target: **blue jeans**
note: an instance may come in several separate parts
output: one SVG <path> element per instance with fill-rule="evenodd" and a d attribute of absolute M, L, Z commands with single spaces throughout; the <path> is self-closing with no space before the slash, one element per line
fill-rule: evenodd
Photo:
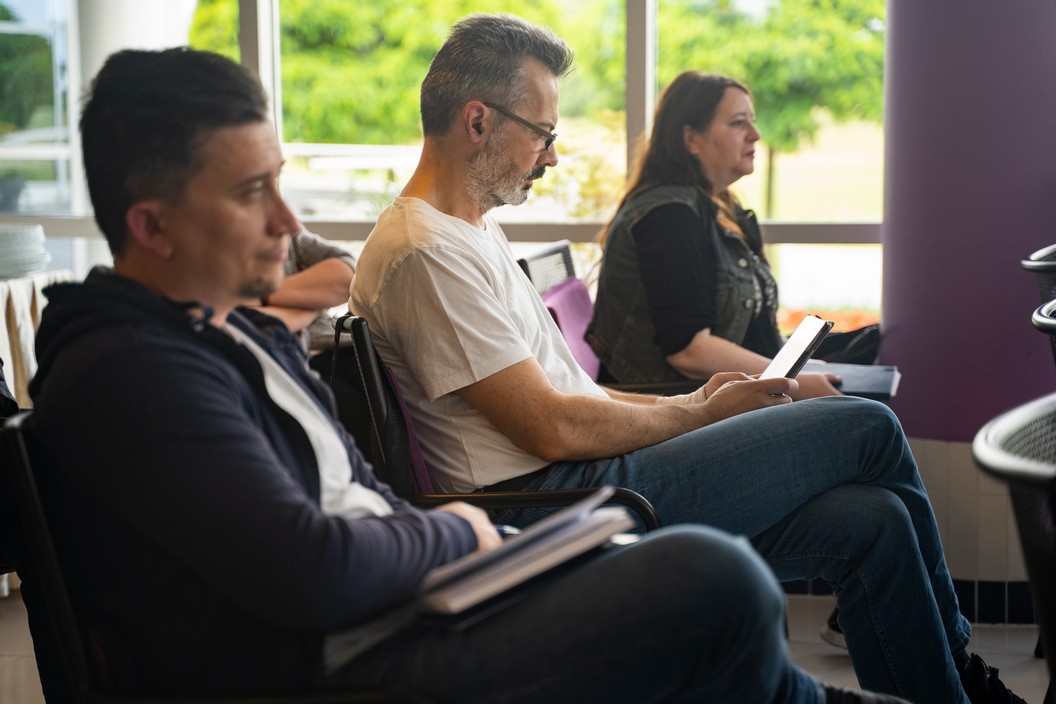
<path fill-rule="evenodd" d="M 929 501 L 897 417 L 883 404 L 852 397 L 828 397 L 750 412 L 623 456 L 588 462 L 560 462 L 527 489 L 547 489 L 608 484 L 636 489 L 654 504 L 663 524 L 702 523 L 749 538 L 780 580 L 823 578 L 831 584 L 838 600 L 839 620 L 862 688 L 898 695 L 916 702 L 968 704 L 950 655 L 966 648 L 972 631 L 960 613 Z M 539 517 L 531 509 L 499 517 L 506 522 L 529 522 Z"/>
<path fill-rule="evenodd" d="M 740 704 L 822 704 L 825 699 L 817 681 L 789 663 L 783 631 L 785 599 L 770 570 L 745 541 L 702 526 L 679 526 L 652 532 L 636 545 L 613 549 L 546 580 L 523 600 L 461 631 L 418 624 L 367 652 L 327 679 L 326 688 L 389 685 L 424 694 L 434 701 L 464 704 L 621 702 L 644 704 L 652 702 L 736 702 Z"/>

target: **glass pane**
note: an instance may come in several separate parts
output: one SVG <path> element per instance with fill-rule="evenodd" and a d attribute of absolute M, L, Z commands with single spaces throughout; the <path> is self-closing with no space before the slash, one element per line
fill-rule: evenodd
<path fill-rule="evenodd" d="M 238 0 L 182 0 L 195 6 L 190 26 L 187 32 L 186 43 L 193 48 L 217 52 L 238 62 L 241 56 L 239 45 L 239 15 Z"/>
<path fill-rule="evenodd" d="M 779 327 L 785 335 L 790 334 L 805 314 L 812 313 L 835 322 L 832 332 L 844 332 L 879 322 L 882 284 L 882 253 L 880 245 L 825 245 L 782 244 L 768 246 L 767 255 L 779 284 L 780 307 L 778 315 Z"/>
<path fill-rule="evenodd" d="M 0 213 L 68 213 L 70 209 L 69 147 L 66 115 L 67 81 L 66 3 L 59 1 L 23 0 L 4 0 L 0 5 Z"/>
<path fill-rule="evenodd" d="M 523 206 L 498 209 L 497 216 L 504 220 L 563 221 L 600 218 L 616 197 L 624 179 L 623 105 L 624 101 L 624 13 L 622 0 L 591 0 L 573 3 L 544 0 L 527 5 L 511 0 L 484 2 L 437 2 L 433 0 L 382 0 L 370 3 L 324 2 L 317 0 L 280 0 L 284 151 L 288 161 L 282 184 L 292 204 L 306 217 L 373 220 L 403 186 L 417 163 L 421 142 L 417 92 L 431 60 L 453 23 L 474 11 L 509 12 L 554 28 L 578 53 L 576 71 L 563 82 L 558 147 L 562 163 L 535 186 L 533 196 Z"/>
<path fill-rule="evenodd" d="M 882 97 L 885 0 L 848 0 L 838 3 L 819 3 L 813 0 L 659 0 L 659 80 L 661 88 L 685 68 L 729 75 L 745 82 L 752 91 L 762 143 L 756 154 L 755 173 L 735 183 L 733 190 L 764 219 L 783 221 L 881 221 L 883 180 Z"/>

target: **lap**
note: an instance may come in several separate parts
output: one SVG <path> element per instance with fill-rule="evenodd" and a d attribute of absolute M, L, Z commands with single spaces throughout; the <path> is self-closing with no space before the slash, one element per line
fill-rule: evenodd
<path fill-rule="evenodd" d="M 775 525 L 812 498 L 838 486 L 849 483 L 897 488 L 902 483 L 919 481 L 896 418 L 882 404 L 849 396 L 804 401 L 745 414 L 619 457 L 585 462 L 559 462 L 536 488 L 609 485 L 629 487 L 641 493 L 654 504 L 664 525 L 679 523 L 701 523 L 752 537 Z"/>
<path fill-rule="evenodd" d="M 781 676 L 781 639 L 778 628 L 784 599 L 768 568 L 744 541 L 698 525 L 655 531 L 635 545 L 614 549 L 544 583 L 523 601 L 459 633 L 420 625 L 356 660 L 333 678 L 332 685 L 403 683 L 413 689 L 418 682 L 440 698 L 463 702 L 536 701 L 560 702 L 597 701 L 665 701 L 700 667 L 718 677 L 729 669 L 723 659 L 742 657 L 747 649 L 766 662 L 775 680 Z M 737 642 L 763 632 L 774 637 L 766 644 Z"/>

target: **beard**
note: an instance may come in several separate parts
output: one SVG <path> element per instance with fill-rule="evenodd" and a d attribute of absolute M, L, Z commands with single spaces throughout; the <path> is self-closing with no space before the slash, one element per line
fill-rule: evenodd
<path fill-rule="evenodd" d="M 541 165 L 526 173 L 518 173 L 516 164 L 508 154 L 505 140 L 491 139 L 484 149 L 469 159 L 469 183 L 467 193 L 474 203 L 484 212 L 502 205 L 520 205 L 527 199 L 530 183 L 543 176 L 546 166 Z"/>

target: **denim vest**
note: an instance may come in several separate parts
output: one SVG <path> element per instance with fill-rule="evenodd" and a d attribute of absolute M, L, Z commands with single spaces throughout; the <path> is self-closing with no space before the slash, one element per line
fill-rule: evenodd
<path fill-rule="evenodd" d="M 739 344 L 743 341 L 756 305 L 755 264 L 751 251 L 761 252 L 762 239 L 754 213 L 743 210 L 739 218 L 746 240 L 722 230 L 715 219 L 716 206 L 702 191 L 692 186 L 661 186 L 637 195 L 624 204 L 612 222 L 606 239 L 594 315 L 585 337 L 611 375 L 620 383 L 646 383 L 681 380 L 685 378 L 667 363 L 665 356 L 655 342 L 656 331 L 652 322 L 645 289 L 641 276 L 632 228 L 654 209 L 665 204 L 680 203 L 690 206 L 701 219 L 700 236 L 716 240 L 716 302 L 717 320 L 710 333 Z"/>

